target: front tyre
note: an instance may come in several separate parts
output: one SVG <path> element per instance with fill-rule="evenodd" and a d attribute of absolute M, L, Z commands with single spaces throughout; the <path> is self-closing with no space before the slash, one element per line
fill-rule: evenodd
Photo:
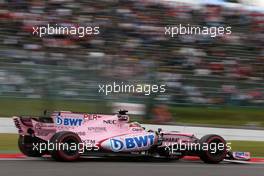
<path fill-rule="evenodd" d="M 81 141 L 80 137 L 76 134 L 72 132 L 63 131 L 55 134 L 51 139 L 51 143 L 54 145 L 55 145 L 55 149 L 51 151 L 51 154 L 52 158 L 58 161 L 75 161 L 79 159 L 80 158 L 79 145 L 81 142 Z"/>
<path fill-rule="evenodd" d="M 211 135 L 207 135 L 202 137 L 199 142 L 202 147 L 207 146 L 206 148 L 202 148 L 202 149 L 200 152 L 200 159 L 206 163 L 215 164 L 216 164 L 222 161 L 226 157 L 227 151 L 226 146 L 226 142 L 221 136 L 212 134 Z"/>

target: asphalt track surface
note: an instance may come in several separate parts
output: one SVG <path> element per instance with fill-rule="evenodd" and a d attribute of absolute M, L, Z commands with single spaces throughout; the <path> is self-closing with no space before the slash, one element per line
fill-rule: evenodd
<path fill-rule="evenodd" d="M 34 160 L 16 159 L 0 160 L 0 175 L 3 176 L 78 176 L 82 175 L 89 176 L 140 176 L 142 175 L 147 176 L 172 176 L 170 175 L 179 176 L 264 176 L 264 165 L 258 164 L 242 164 L 222 163 L 215 165 L 209 164 L 205 164 L 199 161 L 176 161 L 172 162 L 158 161 L 148 161 L 125 159 L 86 158 L 79 161 L 70 163 L 66 162 L 57 162 L 50 159 L 32 159 Z"/>

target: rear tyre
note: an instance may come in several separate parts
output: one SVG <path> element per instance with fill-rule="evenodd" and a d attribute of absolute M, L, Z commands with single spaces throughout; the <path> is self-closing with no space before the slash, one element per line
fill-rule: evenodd
<path fill-rule="evenodd" d="M 200 159 L 206 163 L 215 164 L 216 164 L 222 161 L 226 157 L 227 151 L 226 146 L 226 142 L 221 136 L 212 134 L 211 135 L 207 135 L 201 138 L 200 141 L 199 140 L 201 146 L 203 146 L 207 145 L 208 150 L 206 150 L 202 149 L 200 153 Z"/>
<path fill-rule="evenodd" d="M 21 136 L 20 134 L 18 141 L 18 146 L 21 152 L 25 155 L 31 157 L 40 157 L 45 153 L 41 153 L 39 149 L 37 148 L 39 147 L 33 147 L 38 145 L 37 144 L 41 142 L 41 140 L 37 139 L 39 138 L 28 136 Z"/>
<path fill-rule="evenodd" d="M 55 134 L 51 139 L 51 143 L 55 145 L 55 149 L 51 151 L 51 157 L 57 161 L 75 161 L 79 159 L 80 157 L 80 153 L 78 149 L 79 143 L 81 143 L 81 141 L 80 137 L 76 134 L 72 132 L 63 131 Z"/>

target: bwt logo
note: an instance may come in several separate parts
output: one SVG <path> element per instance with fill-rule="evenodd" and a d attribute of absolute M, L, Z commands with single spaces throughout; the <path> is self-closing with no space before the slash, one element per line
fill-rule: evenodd
<path fill-rule="evenodd" d="M 114 151 L 118 151 L 122 150 L 124 145 L 122 141 L 115 139 L 111 139 L 110 141 L 112 150 Z"/>
<path fill-rule="evenodd" d="M 62 118 L 61 116 L 57 116 L 56 119 L 56 123 L 57 125 L 72 126 L 81 126 L 81 125 L 83 121 L 83 119 L 81 118 Z"/>
<path fill-rule="evenodd" d="M 132 149 L 144 147 L 150 146 L 154 144 L 154 140 L 155 136 L 153 135 L 144 135 L 146 136 L 142 136 L 127 138 L 123 141 L 116 139 L 111 139 L 110 141 L 112 150 L 118 152 L 116 151 L 120 151 L 124 149 Z"/>

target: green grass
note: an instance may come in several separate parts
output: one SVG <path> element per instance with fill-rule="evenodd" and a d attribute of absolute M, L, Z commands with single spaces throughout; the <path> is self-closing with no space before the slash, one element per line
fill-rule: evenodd
<path fill-rule="evenodd" d="M 260 156 L 264 157 L 264 142 L 247 141 L 229 141 L 231 142 L 231 146 L 233 151 L 242 151 L 251 152 L 251 155 L 257 157 L 262 157 Z"/>
<path fill-rule="evenodd" d="M 197 107 L 172 107 L 171 110 L 172 113 L 174 118 L 174 121 L 183 123 L 196 124 L 222 125 L 225 126 L 242 126 L 251 124 L 255 124 L 258 126 L 264 127 L 264 109 L 250 108 L 252 109 L 246 108 L 224 107 L 219 108 Z"/>
<path fill-rule="evenodd" d="M 246 151 L 251 152 L 252 156 L 259 157 L 264 157 L 264 142 L 245 141 L 228 141 L 231 142 L 231 147 L 233 151 Z M 1 140 L 0 147 L 0 153 L 15 153 L 19 152 L 19 150 L 17 146 L 17 142 L 18 136 L 17 134 L 0 134 L 0 142 Z"/>
<path fill-rule="evenodd" d="M 19 152 L 18 145 L 18 135 L 16 134 L 0 134 L 0 153 L 15 153 Z"/>

